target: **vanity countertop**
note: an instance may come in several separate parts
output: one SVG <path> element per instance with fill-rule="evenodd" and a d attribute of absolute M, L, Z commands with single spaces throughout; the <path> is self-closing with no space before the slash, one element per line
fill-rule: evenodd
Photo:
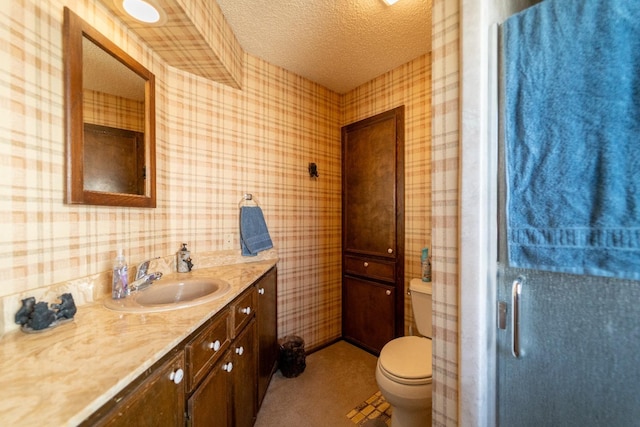
<path fill-rule="evenodd" d="M 80 306 L 73 321 L 39 333 L 31 334 L 16 331 L 5 334 L 0 341 L 0 388 L 2 395 L 0 402 L 0 425 L 77 425 L 150 367 L 269 270 L 277 263 L 277 258 L 260 261 L 204 268 L 187 273 L 171 273 L 181 278 L 194 277 L 216 277 L 228 282 L 232 288 L 226 295 L 217 300 L 194 307 L 156 313 L 124 313 L 109 310 L 99 301 Z"/>

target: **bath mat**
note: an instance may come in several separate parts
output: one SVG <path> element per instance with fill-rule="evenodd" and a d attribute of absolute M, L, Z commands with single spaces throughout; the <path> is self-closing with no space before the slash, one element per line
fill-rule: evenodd
<path fill-rule="evenodd" d="M 391 415 L 392 409 L 389 403 L 385 400 L 380 391 L 379 391 L 365 401 L 361 403 L 348 413 L 347 416 L 355 425 L 365 427 L 382 427 L 391 425 Z"/>

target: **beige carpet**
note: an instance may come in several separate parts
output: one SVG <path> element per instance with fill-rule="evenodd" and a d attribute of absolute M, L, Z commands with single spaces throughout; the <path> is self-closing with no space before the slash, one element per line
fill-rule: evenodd
<path fill-rule="evenodd" d="M 357 425 L 345 416 L 377 392 L 378 388 L 375 379 L 376 357 L 369 353 L 343 341 L 331 345 L 306 357 L 306 369 L 300 376 L 293 378 L 284 378 L 279 371 L 274 375 L 257 418 L 255 427 L 327 427 L 353 427 Z"/>

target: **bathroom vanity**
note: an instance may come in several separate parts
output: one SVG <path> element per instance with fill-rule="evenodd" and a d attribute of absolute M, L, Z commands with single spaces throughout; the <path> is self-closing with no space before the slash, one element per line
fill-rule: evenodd
<path fill-rule="evenodd" d="M 211 425 L 211 419 L 220 425 L 252 426 L 276 365 L 277 355 L 276 309 L 277 271 L 275 259 L 194 270 L 190 275 L 198 277 L 214 277 L 227 281 L 231 287 L 230 291 L 218 300 L 185 309 L 152 313 L 125 313 L 108 310 L 99 302 L 81 307 L 73 323 L 39 334 L 10 333 L 4 336 L 0 346 L 0 386 L 5 394 L 0 420 L 8 425 L 44 421 L 53 425 L 176 425 Z"/>

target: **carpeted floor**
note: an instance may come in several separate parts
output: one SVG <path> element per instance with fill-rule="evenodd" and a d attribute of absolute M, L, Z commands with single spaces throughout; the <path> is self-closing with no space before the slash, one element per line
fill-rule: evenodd
<path fill-rule="evenodd" d="M 366 424 L 363 417 L 363 424 L 355 424 L 347 415 L 378 392 L 375 376 L 377 357 L 342 340 L 332 345 L 309 355 L 306 359 L 306 369 L 300 376 L 293 378 L 286 378 L 278 371 L 274 375 L 257 418 L 255 427 L 296 427 L 300 426 L 311 427 L 353 427 L 359 425 L 366 427 L 383 426 L 387 424 L 379 424 L 377 419 Z"/>

